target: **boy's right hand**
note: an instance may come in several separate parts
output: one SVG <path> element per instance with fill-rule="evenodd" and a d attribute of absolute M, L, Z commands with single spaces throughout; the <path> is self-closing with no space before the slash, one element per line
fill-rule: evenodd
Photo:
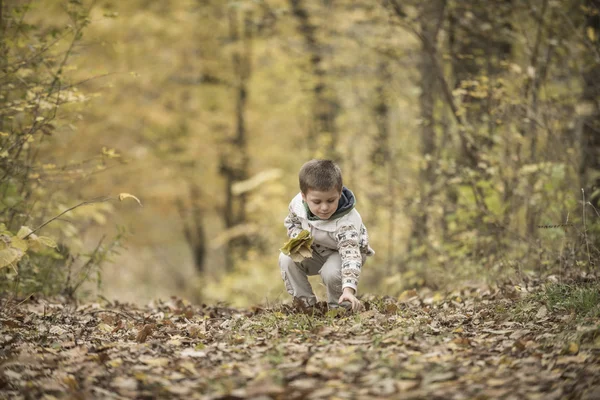
<path fill-rule="evenodd" d="M 357 299 L 354 294 L 355 292 L 352 288 L 348 287 L 344 288 L 344 289 L 342 294 L 338 301 L 339 304 L 342 304 L 342 302 L 347 302 L 351 304 L 352 311 L 356 311 L 360 310 L 361 306 L 362 306 L 360 300 Z"/>

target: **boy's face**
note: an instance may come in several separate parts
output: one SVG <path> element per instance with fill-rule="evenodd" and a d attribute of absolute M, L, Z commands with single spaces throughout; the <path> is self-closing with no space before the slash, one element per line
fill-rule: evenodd
<path fill-rule="evenodd" d="M 332 216 L 337 209 L 339 201 L 341 196 L 341 192 L 335 188 L 326 191 L 308 190 L 307 193 L 302 193 L 303 200 L 308 204 L 310 211 L 321 219 L 325 220 Z"/>

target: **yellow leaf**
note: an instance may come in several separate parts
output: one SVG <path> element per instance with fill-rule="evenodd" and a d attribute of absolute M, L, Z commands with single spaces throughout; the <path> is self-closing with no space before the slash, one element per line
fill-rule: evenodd
<path fill-rule="evenodd" d="M 126 193 L 120 193 L 119 196 L 119 200 L 122 201 L 127 198 L 133 198 L 139 205 L 143 207 L 142 203 L 141 202 L 136 196 Z"/>
<path fill-rule="evenodd" d="M 28 235 L 33 231 L 28 227 L 26 226 L 21 226 L 21 227 L 17 233 L 17 235 L 16 236 L 21 239 L 25 238 Z"/>
<path fill-rule="evenodd" d="M 13 248 L 7 248 L 0 251 L 0 269 L 8 266 L 19 261 L 23 257 L 24 253 L 20 250 Z"/>
<path fill-rule="evenodd" d="M 120 367 L 123 363 L 123 361 L 121 358 L 117 358 L 108 362 L 107 365 L 109 365 L 111 367 L 116 368 Z"/>
<path fill-rule="evenodd" d="M 161 367 L 168 365 L 170 359 L 166 358 L 146 358 L 141 360 L 145 364 L 150 366 Z"/>
<path fill-rule="evenodd" d="M 146 382 L 148 378 L 148 376 L 144 373 L 140 371 L 137 371 L 133 373 L 135 379 L 141 382 Z"/>
<path fill-rule="evenodd" d="M 438 303 L 443 301 L 445 297 L 444 296 L 442 293 L 438 292 L 436 292 L 433 297 L 432 299 L 434 303 Z"/>
<path fill-rule="evenodd" d="M 37 241 L 45 246 L 53 248 L 57 248 L 58 247 L 55 241 L 51 238 L 44 236 L 39 236 L 37 239 Z"/>
<path fill-rule="evenodd" d="M 105 333 L 109 333 L 113 331 L 113 327 L 105 323 L 100 323 L 97 327 L 99 330 Z"/>
<path fill-rule="evenodd" d="M 179 364 L 181 370 L 185 371 L 194 376 L 194 375 L 198 375 L 198 372 L 195 367 L 194 363 L 190 362 L 183 362 Z"/>
<path fill-rule="evenodd" d="M 26 240 L 24 240 L 18 237 L 12 237 L 11 240 L 10 247 L 19 250 L 23 252 L 25 252 L 28 250 L 29 246 Z"/>
<path fill-rule="evenodd" d="M 102 154 L 108 157 L 109 158 L 119 158 L 120 156 L 120 154 L 116 153 L 117 152 L 113 149 L 110 149 L 106 147 L 103 147 L 102 150 Z"/>
<path fill-rule="evenodd" d="M 404 302 L 418 296 L 416 290 L 412 289 L 408 290 L 406 290 L 403 292 L 398 296 L 398 300 L 401 302 Z"/>
<path fill-rule="evenodd" d="M 587 27 L 587 31 L 586 29 L 587 35 L 590 41 L 594 42 L 597 40 L 597 36 L 595 31 L 593 27 L 589 26 L 591 27 Z"/>
<path fill-rule="evenodd" d="M 567 350 L 569 354 L 573 354 L 574 355 L 578 353 L 579 351 L 579 346 L 578 344 L 574 342 L 570 342 Z"/>

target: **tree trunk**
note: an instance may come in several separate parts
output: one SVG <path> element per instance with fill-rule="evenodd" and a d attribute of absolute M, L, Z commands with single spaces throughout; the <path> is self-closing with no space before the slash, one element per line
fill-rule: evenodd
<path fill-rule="evenodd" d="M 316 27 L 311 23 L 309 14 L 302 0 L 290 0 L 292 12 L 299 24 L 298 31 L 304 38 L 310 58 L 311 72 L 314 80 L 313 89 L 313 103 L 312 107 L 313 123 L 309 130 L 308 140 L 309 148 L 315 157 L 337 159 L 337 131 L 336 120 L 339 109 L 339 104 L 333 89 L 328 83 L 327 72 L 323 64 L 322 45 L 318 40 L 316 34 Z"/>
<path fill-rule="evenodd" d="M 237 11 L 231 7 L 229 16 L 230 40 L 238 45 L 233 54 L 232 60 L 235 76 L 236 105 L 235 112 L 235 135 L 227 142 L 227 149 L 221 154 L 220 165 L 220 172 L 226 179 L 224 218 L 226 230 L 246 222 L 246 194 L 235 195 L 231 189 L 236 182 L 246 180 L 248 176 L 249 158 L 247 146 L 247 130 L 245 114 L 246 113 L 248 92 L 247 86 L 251 74 L 252 42 L 252 29 L 251 16 L 249 12 L 244 13 L 242 33 L 240 33 L 240 23 Z M 236 259 L 244 257 L 249 242 L 247 236 L 234 237 L 229 243 L 226 250 L 227 260 L 227 269 L 232 270 Z"/>
<path fill-rule="evenodd" d="M 585 190 L 587 200 L 591 202 L 596 208 L 600 208 L 600 86 L 600 63 L 596 60 L 600 53 L 600 16 L 600 0 L 587 0 L 586 5 L 589 9 L 584 32 L 584 40 L 589 40 L 588 44 L 591 52 L 588 64 L 584 67 L 583 76 L 583 91 L 579 107 L 581 111 L 579 123 L 580 129 L 580 150 L 581 154 L 580 171 L 580 187 Z M 596 39 L 590 41 L 590 36 Z"/>
<path fill-rule="evenodd" d="M 378 68 L 378 77 L 379 77 L 375 91 L 376 98 L 373 113 L 377 130 L 377 134 L 374 141 L 374 147 L 370 155 L 371 161 L 371 173 L 373 182 L 379 186 L 388 187 L 384 197 L 387 197 L 388 217 L 387 271 L 381 271 L 387 275 L 391 273 L 395 272 L 393 266 L 394 262 L 395 236 L 396 203 L 395 198 L 395 172 L 393 154 L 390 131 L 390 116 L 389 95 L 387 89 L 393 78 L 387 61 L 380 61 Z M 380 205 L 383 199 L 381 195 L 372 196 L 371 201 Z M 377 174 L 378 171 L 385 171 L 385 178 Z"/>
<path fill-rule="evenodd" d="M 425 242 L 428 232 L 428 208 L 430 201 L 430 196 L 429 192 L 435 181 L 434 171 L 436 162 L 433 158 L 436 149 L 435 120 L 434 110 L 437 94 L 438 70 L 431 52 L 437 50 L 438 35 L 443 18 L 446 2 L 445 0 L 432 0 L 425 3 L 420 20 L 422 46 L 419 69 L 421 73 L 420 82 L 421 93 L 419 98 L 421 122 L 420 143 L 420 152 L 425 162 L 420 171 L 420 189 L 418 209 L 414 211 L 412 221 L 412 246 L 419 246 Z"/>
<path fill-rule="evenodd" d="M 195 268 L 198 273 L 202 273 L 205 271 L 206 245 L 206 239 L 204 227 L 203 212 L 199 204 L 202 195 L 200 189 L 197 184 L 192 184 L 190 194 L 191 212 L 187 212 L 184 202 L 179 198 L 177 202 L 177 206 L 181 216 L 184 234 L 192 253 Z"/>
<path fill-rule="evenodd" d="M 522 134 L 524 136 L 528 136 L 530 140 L 530 153 L 528 162 L 532 164 L 537 163 L 538 141 L 538 125 L 536 121 L 539 105 L 539 93 L 542 83 L 545 79 L 550 60 L 552 47 L 549 46 L 544 60 L 540 60 L 540 54 L 542 46 L 543 33 L 546 29 L 545 17 L 548 4 L 548 0 L 543 0 L 533 52 L 530 60 L 530 64 L 536 73 L 529 80 L 526 85 L 524 92 L 524 97 L 530 101 L 527 108 L 527 118 L 530 122 L 524 124 Z M 529 175 L 528 192 L 526 196 L 526 231 L 528 239 L 537 236 L 537 227 L 539 220 L 539 207 L 534 207 L 529 200 L 533 195 L 533 188 L 537 179 L 539 178 L 539 174 L 533 173 Z"/>

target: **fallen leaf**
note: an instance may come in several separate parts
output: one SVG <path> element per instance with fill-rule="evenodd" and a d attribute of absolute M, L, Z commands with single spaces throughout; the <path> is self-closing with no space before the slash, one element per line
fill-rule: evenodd
<path fill-rule="evenodd" d="M 542 305 L 538 310 L 537 314 L 536 315 L 536 319 L 541 319 L 545 318 L 548 312 L 548 311 L 545 305 Z"/>
<path fill-rule="evenodd" d="M 143 328 L 143 329 L 139 331 L 138 335 L 136 337 L 136 341 L 139 343 L 143 343 L 147 340 L 148 336 L 150 336 L 155 328 L 155 324 L 146 324 Z"/>
<path fill-rule="evenodd" d="M 447 371 L 449 372 L 435 373 L 425 375 L 424 380 L 423 378 L 424 383 L 423 384 L 425 385 L 436 382 L 439 382 L 451 380 L 455 378 L 455 373 L 451 371 Z"/>
<path fill-rule="evenodd" d="M 136 390 L 137 388 L 138 383 L 136 379 L 129 377 L 117 377 L 111 382 L 111 386 L 122 389 L 131 390 Z"/>
<path fill-rule="evenodd" d="M 181 357 L 182 357 L 203 358 L 207 356 L 207 353 L 203 351 L 198 351 L 192 348 L 187 348 L 180 352 Z"/>
<path fill-rule="evenodd" d="M 157 367 L 163 367 L 168 365 L 169 363 L 169 359 L 160 357 L 158 358 L 140 358 L 140 361 L 147 365 Z"/>
<path fill-rule="evenodd" d="M 184 396 L 191 394 L 192 390 L 190 387 L 181 385 L 170 385 L 166 386 L 166 389 L 169 393 L 177 395 Z"/>
<path fill-rule="evenodd" d="M 112 332 L 114 328 L 111 326 L 105 323 L 102 323 L 97 326 L 97 327 L 101 332 L 106 333 L 110 333 Z"/>
<path fill-rule="evenodd" d="M 399 392 L 405 392 L 416 388 L 419 386 L 420 382 L 419 380 L 398 380 L 400 381 L 396 381 L 396 387 Z"/>
<path fill-rule="evenodd" d="M 570 342 L 568 346 L 567 351 L 568 353 L 574 355 L 578 353 L 579 351 L 579 346 L 578 344 L 574 342 Z"/>
<path fill-rule="evenodd" d="M 121 366 L 123 364 L 123 360 L 120 358 L 116 358 L 106 363 L 111 367 L 116 368 L 117 368 Z"/>
<path fill-rule="evenodd" d="M 184 362 L 182 362 L 179 364 L 180 368 L 187 372 L 193 376 L 197 376 L 198 375 L 198 371 L 196 370 L 195 366 L 192 362 L 186 361 Z"/>
<path fill-rule="evenodd" d="M 48 331 L 52 334 L 59 335 L 61 335 L 67 332 L 68 331 L 58 326 L 54 326 Z"/>
<path fill-rule="evenodd" d="M 577 364 L 583 363 L 587 360 L 588 356 L 584 354 L 578 354 L 580 355 L 572 356 L 566 356 L 558 357 L 556 361 L 557 366 L 558 365 Z"/>
<path fill-rule="evenodd" d="M 398 300 L 398 301 L 402 302 L 406 302 L 418 296 L 416 290 L 412 289 L 410 290 L 406 290 L 399 295 Z"/>
<path fill-rule="evenodd" d="M 505 379 L 504 379 L 491 378 L 486 381 L 487 385 L 491 387 L 495 387 L 502 386 L 509 382 L 509 380 Z"/>

